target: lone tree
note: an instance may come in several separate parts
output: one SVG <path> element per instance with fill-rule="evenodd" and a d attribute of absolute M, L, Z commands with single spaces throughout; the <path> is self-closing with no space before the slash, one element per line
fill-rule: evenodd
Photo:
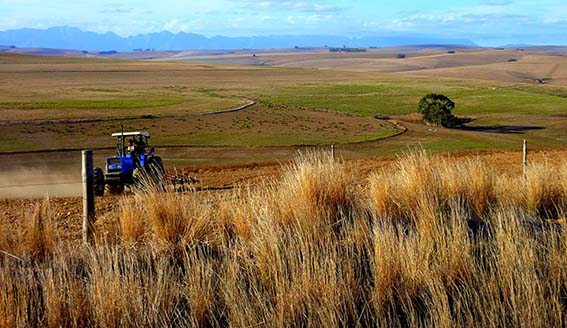
<path fill-rule="evenodd" d="M 419 101 L 418 113 L 422 114 L 424 121 L 437 126 L 452 127 L 459 124 L 459 120 L 453 116 L 451 111 L 455 108 L 455 103 L 445 95 L 437 94 L 428 94 Z"/>

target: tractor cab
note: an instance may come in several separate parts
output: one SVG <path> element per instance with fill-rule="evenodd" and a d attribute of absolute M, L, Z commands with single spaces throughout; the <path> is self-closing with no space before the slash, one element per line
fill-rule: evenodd
<path fill-rule="evenodd" d="M 149 149 L 149 140 L 150 136 L 149 132 L 145 131 L 139 132 L 123 132 L 113 133 L 111 136 L 117 138 L 117 143 L 116 147 L 117 155 L 123 155 L 130 151 L 135 150 L 133 149 L 129 149 L 132 144 L 134 146 L 137 153 L 144 153 L 146 149 Z"/>
<path fill-rule="evenodd" d="M 150 134 L 146 130 L 141 132 L 121 132 L 112 134 L 113 137 L 117 138 L 116 149 L 116 157 L 132 159 L 134 163 L 138 166 L 144 167 L 146 165 L 147 157 L 153 155 L 153 148 L 149 148 L 149 142 Z M 126 161 L 130 163 L 130 160 Z"/>
<path fill-rule="evenodd" d="M 154 151 L 148 152 L 146 151 L 149 149 L 148 140 L 150 136 L 148 131 L 144 131 L 140 132 L 123 132 L 113 133 L 112 136 L 116 138 L 116 155 L 106 159 L 106 173 L 112 173 L 131 174 L 136 167 L 145 167 L 148 156 Z"/>

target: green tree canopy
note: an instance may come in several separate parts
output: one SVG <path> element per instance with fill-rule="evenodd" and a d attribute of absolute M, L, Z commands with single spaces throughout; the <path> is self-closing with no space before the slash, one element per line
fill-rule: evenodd
<path fill-rule="evenodd" d="M 420 100 L 418 108 L 418 113 L 422 114 L 424 121 L 437 126 L 449 127 L 453 126 L 456 120 L 451 111 L 455 108 L 455 103 L 451 99 L 444 95 L 438 94 L 428 94 Z"/>

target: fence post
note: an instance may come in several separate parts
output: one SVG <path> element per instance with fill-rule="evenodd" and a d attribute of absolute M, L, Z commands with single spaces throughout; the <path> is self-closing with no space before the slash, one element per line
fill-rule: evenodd
<path fill-rule="evenodd" d="M 331 156 L 334 162 L 335 158 L 335 147 L 333 143 L 331 146 Z"/>
<path fill-rule="evenodd" d="M 94 190 L 94 183 L 93 153 L 92 149 L 82 150 L 82 172 L 83 206 L 83 224 L 82 228 L 83 236 L 83 242 L 86 244 L 92 244 L 94 237 L 94 223 L 96 219 L 95 215 Z"/>
<path fill-rule="evenodd" d="M 527 177 L 528 161 L 528 145 L 526 140 L 523 140 L 523 174 L 525 179 Z"/>

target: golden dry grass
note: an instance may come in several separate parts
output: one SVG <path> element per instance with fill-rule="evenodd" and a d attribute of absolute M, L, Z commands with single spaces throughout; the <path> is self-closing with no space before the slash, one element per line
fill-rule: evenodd
<path fill-rule="evenodd" d="M 467 211 L 477 216 L 485 215 L 496 200 L 495 174 L 488 164 L 479 160 L 465 159 L 458 161 L 440 156 L 432 156 L 423 151 L 409 153 L 397 162 L 396 169 L 398 173 L 394 175 L 389 171 L 383 171 L 373 174 L 369 179 L 369 190 L 371 206 L 374 210 L 377 216 L 384 218 L 393 218 L 409 220 L 417 219 L 421 221 L 424 216 L 436 216 L 435 210 L 445 208 L 457 204 Z"/>
<path fill-rule="evenodd" d="M 564 325 L 567 284 L 567 233 L 563 224 L 548 223 L 549 211 L 542 211 L 544 204 L 557 213 L 566 210 L 565 163 L 533 163 L 526 177 L 498 173 L 481 161 L 432 155 L 419 151 L 400 156 L 390 170 L 372 174 L 365 187 L 355 189 L 353 176 L 342 161 L 318 154 L 307 154 L 284 168 L 281 180 L 267 179 L 262 187 L 213 195 L 196 193 L 146 193 L 123 199 L 116 217 L 120 224 L 118 241 L 112 243 L 101 238 L 95 247 L 78 248 L 55 241 L 49 246 L 35 232 L 50 233 L 35 219 L 34 230 L 20 231 L 22 240 L 35 239 L 40 246 L 16 248 L 16 244 L 0 243 L 4 255 L 0 256 L 0 326 L 113 326 L 372 326 L 385 327 L 408 326 L 481 326 L 500 327 L 519 326 L 542 327 Z M 2 233 L 19 234 L 2 224 Z M 41 217 L 48 222 L 49 210 Z M 51 251 L 36 252 L 43 247 Z M 19 259 L 4 254 L 17 254 Z"/>
<path fill-rule="evenodd" d="M 528 168 L 528 172 L 525 183 L 527 208 L 541 216 L 552 217 L 557 216 L 557 211 L 564 199 L 564 190 L 561 181 L 565 178 L 561 176 L 562 172 L 558 172 L 558 168 L 550 165 L 544 162 L 539 164 L 533 165 Z"/>

